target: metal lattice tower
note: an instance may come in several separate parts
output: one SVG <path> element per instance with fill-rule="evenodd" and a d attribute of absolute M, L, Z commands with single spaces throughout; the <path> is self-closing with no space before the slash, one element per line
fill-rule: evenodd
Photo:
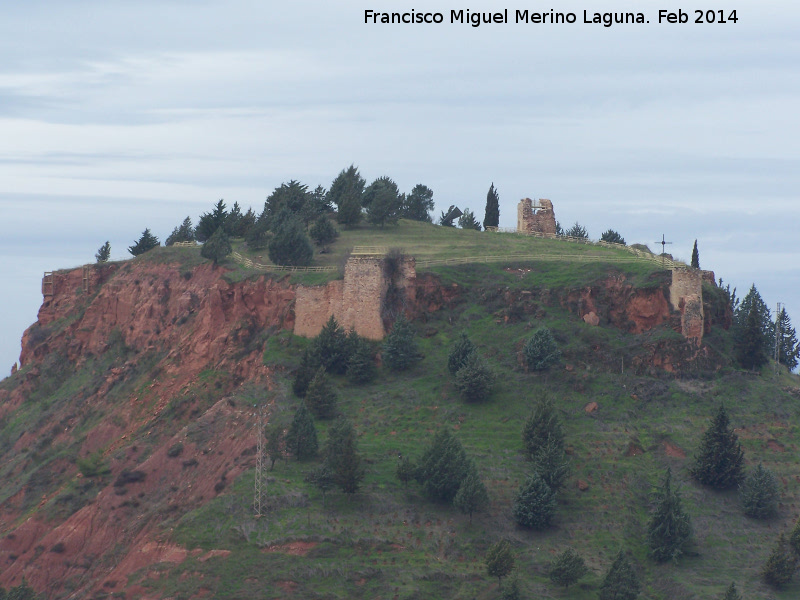
<path fill-rule="evenodd" d="M 256 461 L 254 491 L 254 499 L 253 503 L 254 515 L 257 518 L 262 516 L 263 502 L 263 497 L 265 489 L 264 480 L 264 406 L 258 407 L 257 429 L 256 434 L 257 440 Z"/>

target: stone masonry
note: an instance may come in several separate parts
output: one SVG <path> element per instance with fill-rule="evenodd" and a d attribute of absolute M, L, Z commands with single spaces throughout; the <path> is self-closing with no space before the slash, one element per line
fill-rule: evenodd
<path fill-rule="evenodd" d="M 681 333 L 686 339 L 699 345 L 702 340 L 704 329 L 704 314 L 702 296 L 702 287 L 704 272 L 696 269 L 673 269 L 672 274 L 672 282 L 670 288 L 670 302 L 673 308 L 681 313 Z"/>
<path fill-rule="evenodd" d="M 326 286 L 307 287 L 300 285 L 296 290 L 294 334 L 312 338 L 318 334 L 332 314 L 340 324 L 346 330 L 353 329 L 361 336 L 375 340 L 383 339 L 385 332 L 382 315 L 386 294 L 390 284 L 384 272 L 384 259 L 380 257 L 370 257 L 354 256 L 347 261 L 343 280 L 329 282 Z M 407 295 L 413 293 L 416 274 L 413 259 L 406 259 L 401 266 L 399 280 L 395 283 L 404 288 Z"/>
<path fill-rule="evenodd" d="M 539 199 L 538 204 L 541 208 L 533 209 L 533 201 L 529 198 L 523 198 L 518 204 L 517 230 L 520 232 L 531 233 L 539 233 L 551 235 L 556 235 L 556 222 L 552 202 L 548 199 Z"/>

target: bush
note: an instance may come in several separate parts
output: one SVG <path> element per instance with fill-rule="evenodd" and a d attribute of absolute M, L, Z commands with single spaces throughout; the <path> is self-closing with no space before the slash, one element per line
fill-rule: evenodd
<path fill-rule="evenodd" d="M 173 458 L 177 457 L 181 455 L 184 447 L 182 443 L 179 442 L 174 444 L 168 449 L 166 454 L 168 458 Z"/>
<path fill-rule="evenodd" d="M 494 374 L 486 362 L 475 351 L 466 358 L 463 365 L 456 374 L 455 381 L 456 386 L 465 400 L 469 402 L 480 402 L 488 399 L 491 394 L 495 379 Z"/>
<path fill-rule="evenodd" d="M 618 244 L 625 245 L 625 241 L 623 237 L 617 232 L 611 229 L 609 229 L 602 234 L 600 239 L 605 242 Z"/>
<path fill-rule="evenodd" d="M 551 525 L 556 509 L 555 493 L 535 471 L 520 488 L 513 505 L 513 515 L 517 523 L 523 526 L 537 530 L 544 530 Z"/>
<path fill-rule="evenodd" d="M 93 453 L 82 459 L 78 458 L 76 462 L 78 469 L 84 477 L 89 478 L 101 477 L 109 474 L 110 470 L 103 457 L 100 451 Z"/>
<path fill-rule="evenodd" d="M 533 336 L 528 340 L 524 347 L 523 352 L 527 367 L 531 370 L 537 371 L 544 370 L 548 368 L 559 360 L 561 355 L 554 338 L 550 330 L 543 327 L 534 332 Z"/>
<path fill-rule="evenodd" d="M 759 464 L 745 479 L 740 489 L 740 496 L 745 514 L 751 517 L 762 519 L 770 518 L 777 513 L 779 493 L 778 483 L 773 473 L 768 469 Z"/>

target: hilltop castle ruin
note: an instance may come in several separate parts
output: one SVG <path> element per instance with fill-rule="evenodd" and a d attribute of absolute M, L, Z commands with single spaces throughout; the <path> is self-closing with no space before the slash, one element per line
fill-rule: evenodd
<path fill-rule="evenodd" d="M 556 235 L 556 222 L 552 202 L 548 199 L 539 199 L 537 204 L 533 204 L 533 201 L 529 198 L 524 198 L 518 203 L 517 226 L 517 231 L 524 233 L 539 233 L 549 235 Z"/>

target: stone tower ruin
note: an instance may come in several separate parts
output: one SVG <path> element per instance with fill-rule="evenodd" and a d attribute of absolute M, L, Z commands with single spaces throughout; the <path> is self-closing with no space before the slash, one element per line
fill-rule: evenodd
<path fill-rule="evenodd" d="M 552 202 L 548 199 L 539 199 L 535 206 L 530 198 L 523 198 L 518 205 L 517 231 L 521 233 L 538 233 L 548 235 L 556 235 L 556 222 Z"/>

